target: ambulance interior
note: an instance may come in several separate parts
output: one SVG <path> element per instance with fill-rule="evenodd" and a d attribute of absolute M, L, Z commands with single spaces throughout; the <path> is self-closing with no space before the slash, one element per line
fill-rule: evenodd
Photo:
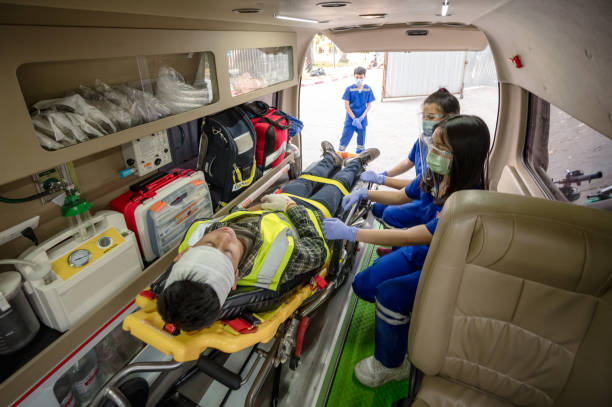
<path fill-rule="evenodd" d="M 346 282 L 312 316 L 299 362 L 284 354 L 282 337 L 291 324 L 281 325 L 273 340 L 229 354 L 208 347 L 206 357 L 243 380 L 235 391 L 199 369 L 195 360 L 180 363 L 122 330 L 122 320 L 137 309 L 134 299 L 172 265 L 179 241 L 166 249 L 157 241 L 143 257 L 135 235 L 127 228 L 122 216 L 111 215 L 111 201 L 140 183 L 171 168 L 195 169 L 202 146 L 198 138 L 203 118 L 253 100 L 262 100 L 299 120 L 302 73 L 307 51 L 316 33 L 324 33 L 344 52 L 481 51 L 490 46 L 497 74 L 499 97 L 497 123 L 488 163 L 488 190 L 506 194 L 472 206 L 488 213 L 491 207 L 505 207 L 526 220 L 550 213 L 557 225 L 568 219 L 586 237 L 577 244 L 559 227 L 540 232 L 537 225 L 521 236 L 524 257 L 536 259 L 541 253 L 529 251 L 542 243 L 561 268 L 580 259 L 582 270 L 597 269 L 598 279 L 574 297 L 588 298 L 592 321 L 584 321 L 582 333 L 557 339 L 576 345 L 568 362 L 551 356 L 550 377 L 563 376 L 545 398 L 530 398 L 521 386 L 515 398 L 471 399 L 458 389 L 454 392 L 425 379 L 427 393 L 412 405 L 490 405 L 491 399 L 500 405 L 612 405 L 612 357 L 611 239 L 612 137 L 612 3 L 608 1 L 440 0 L 262 1 L 120 1 L 0 0 L 0 64 L 2 137 L 0 166 L 1 230 L 0 258 L 67 263 L 52 279 L 67 282 L 93 258 L 109 271 L 39 299 L 27 344 L 2 354 L 1 406 L 48 406 L 87 405 L 118 370 L 133 363 L 152 362 L 150 371 L 134 373 L 131 404 L 109 392 L 101 405 L 278 405 L 293 406 L 354 405 L 357 400 L 332 394 L 336 377 L 351 377 L 353 369 L 340 363 L 349 328 L 361 322 L 353 318 L 357 300 Z M 79 113 L 90 108 L 80 103 L 92 89 L 109 97 L 123 85 L 145 97 L 138 119 L 121 126 L 98 119 L 87 135 L 76 132 L 62 140 L 53 137 L 56 127 L 74 127 Z M 568 161 L 566 181 L 555 183 L 547 173 L 549 132 L 547 113 L 553 106 L 578 122 L 569 152 L 587 157 L 578 164 Z M 215 212 L 214 217 L 228 214 L 236 207 L 246 207 L 311 165 L 288 148 L 285 158 Z M 83 220 L 88 209 L 98 226 L 92 254 L 76 244 L 63 249 Z M 374 394 L 371 405 L 411 405 L 407 395 L 420 390 L 416 379 L 395 388 L 393 396 Z M 465 234 L 457 248 L 477 239 L 503 242 L 506 222 L 490 222 L 485 237 Z M 73 114 L 46 119 L 48 134 L 36 122 L 56 97 Z M 361 243 L 353 254 L 351 276 L 370 262 L 376 247 Z M 30 282 L 12 281 L 12 287 L 31 296 L 52 282 L 32 277 Z M 437 334 L 419 323 L 420 335 L 411 325 L 410 348 L 429 338 L 437 344 Z M 433 351 L 413 362 L 428 375 L 437 368 Z M 549 311 L 583 318 L 577 299 Z M 580 141 L 584 130 L 608 139 L 594 149 Z M 295 134 L 289 141 L 299 149 L 308 144 L 306 121 L 303 134 Z M 14 339 L 13 323 L 4 321 L 2 346 Z M 2 273 L 19 269 L 27 281 L 24 265 L 0 263 Z M 80 364 L 81 376 L 68 384 L 65 374 Z M 3 292 L 2 313 L 7 315 L 14 298 Z M 82 389 L 95 371 L 97 388 L 88 393 Z M 167 131 L 167 135 L 143 146 L 141 139 Z M 64 195 L 52 202 L 61 193 L 74 194 L 74 206 L 66 207 Z M 48 252 L 42 257 L 32 257 L 34 242 Z M 52 194 L 24 202 L 19 201 L 52 188 Z M 535 297 L 530 306 L 543 308 L 549 299 Z M 430 279 L 426 292 L 444 297 Z M 159 89 L 162 78 L 170 86 L 165 100 Z M 579 203 L 575 198 L 586 185 L 599 186 L 584 193 Z M 95 302 L 94 310 L 81 315 L 78 309 Z M 370 214 L 361 227 L 378 227 Z M 531 206 L 515 197 L 541 198 Z M 559 283 L 564 290 L 577 291 L 582 273 L 569 289 Z M 434 236 L 437 246 L 454 245 Z M 157 85 L 157 100 L 146 99 Z M 431 250 L 425 267 L 434 265 Z M 539 347 L 533 358 L 548 354 Z M 112 242 L 116 254 L 104 250 Z M 68 230 L 67 217 L 77 226 Z M 97 234 L 112 229 L 112 237 Z M 128 163 L 125 154 L 138 154 Z M 203 176 L 190 185 L 202 185 Z M 101 353 L 109 359 L 103 368 Z"/>

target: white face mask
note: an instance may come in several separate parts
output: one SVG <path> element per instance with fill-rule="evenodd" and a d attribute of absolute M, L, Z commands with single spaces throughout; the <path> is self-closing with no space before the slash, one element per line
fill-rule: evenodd
<path fill-rule="evenodd" d="M 356 85 L 360 87 L 361 85 L 362 87 L 364 83 L 364 79 L 356 79 L 355 84 L 356 82 Z"/>

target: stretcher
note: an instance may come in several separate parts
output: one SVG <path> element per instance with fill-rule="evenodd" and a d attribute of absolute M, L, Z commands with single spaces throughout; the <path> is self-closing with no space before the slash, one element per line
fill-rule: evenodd
<path fill-rule="evenodd" d="M 320 270 L 315 270 L 283 295 L 277 298 L 270 290 L 254 288 L 233 292 L 226 301 L 233 304 L 233 313 L 222 313 L 222 319 L 207 328 L 194 332 L 177 332 L 172 325 L 166 324 L 157 312 L 155 296 L 156 284 L 161 287 L 165 282 L 164 276 L 137 296 L 136 303 L 140 309 L 127 317 L 123 323 L 123 328 L 139 339 L 163 353 L 172 356 L 173 361 L 149 364 L 130 365 L 120 371 L 105 385 L 92 402 L 92 406 L 100 405 L 106 399 L 112 399 L 118 406 L 130 405 L 116 385 L 127 376 L 135 372 L 172 370 L 186 362 L 197 361 L 195 369 L 199 370 L 233 390 L 239 389 L 250 377 L 259 359 L 266 358 L 254 384 L 247 398 L 247 405 L 254 399 L 257 391 L 273 365 L 277 366 L 289 362 L 290 369 L 296 369 L 299 365 L 303 340 L 312 314 L 331 297 L 346 279 L 352 268 L 357 246 L 355 242 L 332 241 L 330 247 L 332 256 Z M 226 353 L 237 352 L 255 346 L 257 359 L 244 377 L 227 369 L 203 351 L 210 348 Z M 343 215 L 345 223 L 357 226 L 364 221 L 369 211 L 369 202 L 360 202 Z M 274 340 L 269 351 L 258 350 L 256 345 Z M 272 309 L 264 312 L 244 312 L 240 307 L 241 301 L 249 311 L 259 308 Z"/>

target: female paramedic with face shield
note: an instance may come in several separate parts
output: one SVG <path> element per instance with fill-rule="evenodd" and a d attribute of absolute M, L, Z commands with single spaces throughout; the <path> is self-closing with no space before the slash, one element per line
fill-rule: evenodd
<path fill-rule="evenodd" d="M 354 277 L 353 286 L 354 293 L 362 299 L 376 304 L 375 339 L 375 354 L 359 362 L 355 367 L 355 375 L 360 382 L 369 387 L 377 387 L 390 381 L 406 379 L 409 375 L 410 363 L 406 357 L 409 323 L 420 273 L 444 203 L 451 194 L 460 190 L 486 188 L 485 168 L 490 142 L 489 132 L 483 120 L 476 116 L 460 115 L 445 119 L 435 126 L 432 141 L 422 153 L 424 173 L 413 181 L 404 190 L 384 191 L 370 191 L 361 188 L 344 197 L 342 206 L 346 209 L 363 199 L 390 205 L 400 205 L 419 199 L 422 223 L 407 229 L 376 230 L 360 229 L 346 225 L 338 219 L 326 219 L 323 223 L 323 234 L 328 239 L 340 239 L 401 247 L 378 259 L 369 267 Z"/>
<path fill-rule="evenodd" d="M 422 135 L 413 145 L 408 157 L 390 169 L 378 174 L 372 171 L 366 171 L 360 177 L 362 181 L 375 183 L 398 189 L 403 189 L 410 184 L 411 180 L 391 178 L 410 170 L 414 165 L 417 177 L 421 176 L 422 170 L 421 161 L 425 159 L 427 151 L 426 144 L 431 144 L 433 127 L 443 119 L 460 113 L 460 107 L 458 99 L 444 88 L 440 89 L 428 96 L 423 103 L 422 110 L 419 114 L 419 130 L 422 130 Z M 389 206 L 381 203 L 374 204 L 372 208 L 373 215 L 387 225 L 392 227 L 403 228 L 409 227 L 424 223 L 427 213 L 423 214 L 419 211 L 422 207 L 418 199 L 406 204 Z M 390 249 L 380 248 L 380 254 L 387 253 Z M 424 155 L 420 154 L 423 149 Z"/>

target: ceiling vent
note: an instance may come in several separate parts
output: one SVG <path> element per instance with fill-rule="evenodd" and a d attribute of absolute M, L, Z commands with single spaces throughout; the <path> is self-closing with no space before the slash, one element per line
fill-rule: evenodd
<path fill-rule="evenodd" d="M 363 24 L 356 26 L 360 29 L 365 30 L 372 30 L 382 28 L 384 24 L 383 23 L 379 23 L 377 24 Z"/>
<path fill-rule="evenodd" d="M 409 36 L 424 36 L 428 35 L 428 30 L 422 29 L 415 29 L 411 30 L 407 30 L 406 33 Z"/>
<path fill-rule="evenodd" d="M 243 14 L 249 14 L 260 13 L 262 10 L 258 8 L 239 8 L 237 9 L 236 9 L 231 10 L 236 13 Z"/>
<path fill-rule="evenodd" d="M 414 27 L 431 27 L 434 23 L 430 21 L 414 21 L 412 22 L 405 23 L 409 26 Z"/>
<path fill-rule="evenodd" d="M 356 26 L 338 26 L 340 27 L 336 27 L 330 28 L 330 31 L 335 32 L 343 32 L 351 30 L 356 28 Z"/>
<path fill-rule="evenodd" d="M 329 1 L 327 2 L 321 2 L 316 4 L 317 6 L 327 8 L 336 8 L 343 7 L 347 6 L 351 4 L 351 2 L 339 1 Z"/>

